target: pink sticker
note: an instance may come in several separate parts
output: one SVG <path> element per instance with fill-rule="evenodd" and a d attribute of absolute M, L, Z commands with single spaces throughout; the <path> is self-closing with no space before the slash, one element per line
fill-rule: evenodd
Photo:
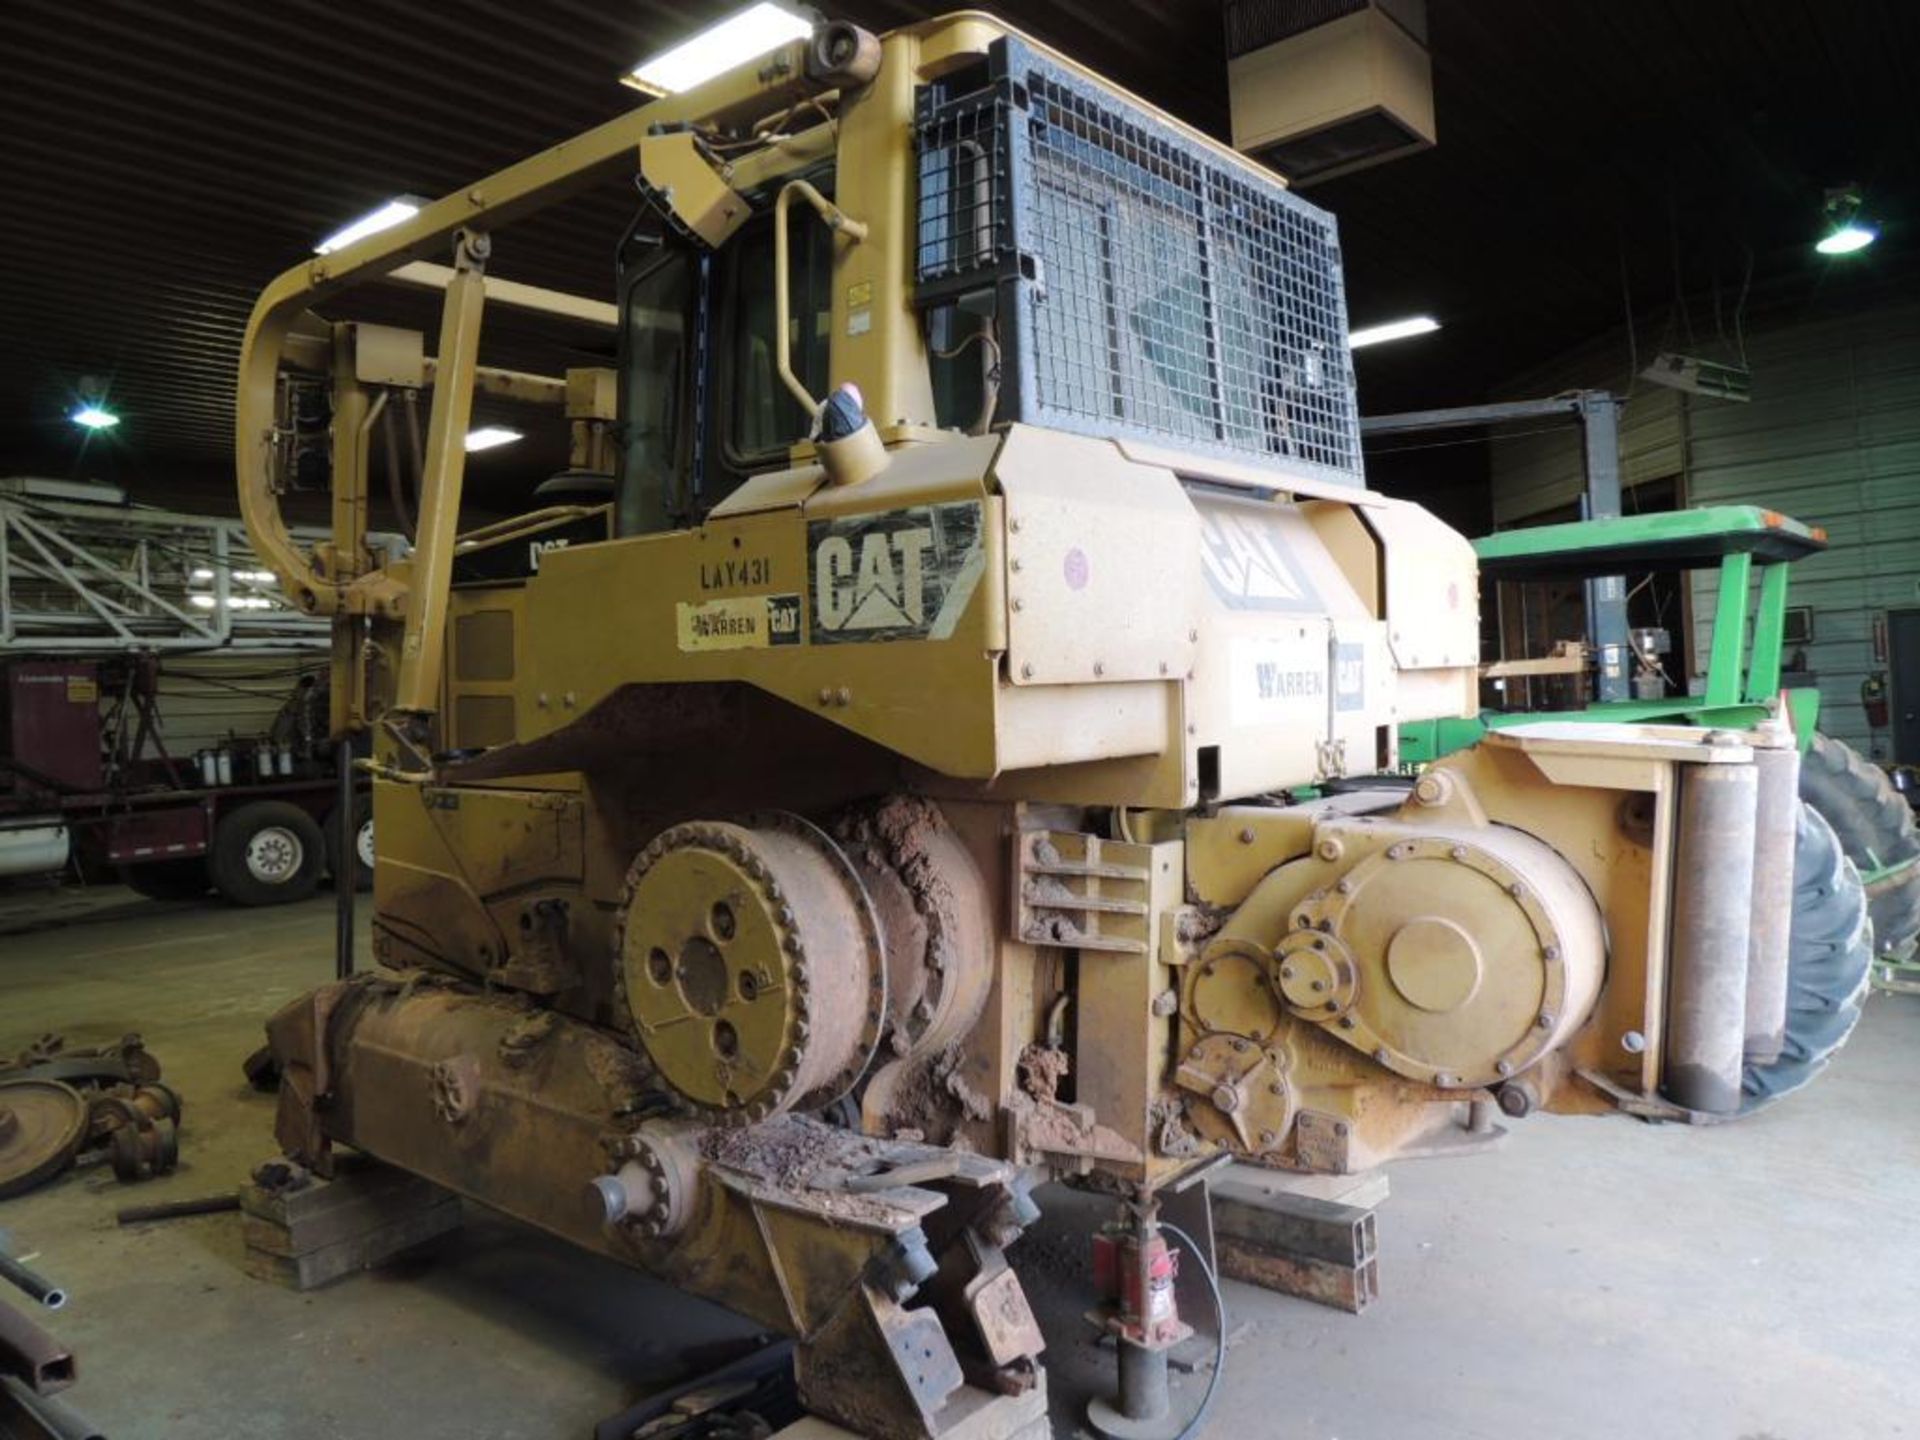
<path fill-rule="evenodd" d="M 1077 591 L 1082 589 L 1088 584 L 1090 567 L 1087 556 L 1079 547 L 1073 547 L 1065 554 L 1063 565 L 1063 573 L 1065 581 L 1069 588 Z"/>

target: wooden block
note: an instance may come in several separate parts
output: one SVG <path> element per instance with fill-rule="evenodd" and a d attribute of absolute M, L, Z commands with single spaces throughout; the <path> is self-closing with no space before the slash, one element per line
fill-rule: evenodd
<path fill-rule="evenodd" d="M 258 1246 L 254 1243 L 255 1229 L 248 1228 L 244 1267 L 250 1275 L 288 1285 L 297 1291 L 307 1291 L 382 1264 L 410 1248 L 460 1226 L 464 1214 L 458 1198 L 449 1198 L 317 1248 L 295 1251 Z M 256 1217 L 247 1217 L 245 1225 L 270 1233 L 274 1227 Z M 289 1244 L 282 1226 L 276 1245 Z"/>
<path fill-rule="evenodd" d="M 254 1227 L 249 1233 L 276 1232 L 285 1238 L 282 1246 L 267 1245 L 277 1253 L 298 1254 L 342 1241 L 407 1215 L 447 1203 L 452 1193 L 419 1178 L 397 1173 L 398 1179 L 373 1185 L 342 1187 L 340 1181 L 320 1182 L 306 1190 L 284 1197 L 256 1196 L 252 1205 L 243 1197 L 243 1228 Z M 282 1198 L 291 1203 L 275 1203 Z"/>
<path fill-rule="evenodd" d="M 304 1220 L 357 1206 L 374 1212 L 382 1207 L 402 1209 L 433 1203 L 451 1193 L 426 1180 L 391 1166 L 363 1163 L 341 1169 L 332 1180 L 315 1178 L 297 1190 L 271 1192 L 251 1183 L 241 1188 L 242 1211 L 282 1225 L 295 1225 Z"/>

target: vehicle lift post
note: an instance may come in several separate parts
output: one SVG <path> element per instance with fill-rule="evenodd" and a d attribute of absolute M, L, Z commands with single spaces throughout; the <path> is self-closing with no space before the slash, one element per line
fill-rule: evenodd
<path fill-rule="evenodd" d="M 1578 421 L 1582 426 L 1585 487 L 1582 519 L 1618 518 L 1622 512 L 1622 487 L 1619 448 L 1619 399 L 1606 390 L 1585 390 L 1541 400 L 1496 403 L 1363 417 L 1359 426 L 1366 437 L 1417 431 L 1485 427 L 1518 420 L 1567 417 Z M 1606 576 L 1585 581 L 1588 641 L 1597 662 L 1596 699 L 1602 703 L 1632 699 L 1626 596 L 1624 576 Z"/>

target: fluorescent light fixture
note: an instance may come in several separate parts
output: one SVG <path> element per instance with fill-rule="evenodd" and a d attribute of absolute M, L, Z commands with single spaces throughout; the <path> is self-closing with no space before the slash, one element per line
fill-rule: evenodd
<path fill-rule="evenodd" d="M 191 604 L 197 608 L 206 609 L 213 609 L 216 605 L 216 597 L 210 594 L 193 594 L 189 598 Z"/>
<path fill-rule="evenodd" d="M 85 403 L 71 412 L 70 419 L 76 424 L 90 431 L 109 429 L 120 424 L 120 417 L 99 404 L 93 403 Z"/>
<path fill-rule="evenodd" d="M 323 255 L 330 254 L 368 236 L 394 227 L 417 215 L 421 207 L 418 201 L 406 198 L 397 198 L 363 216 L 323 239 L 314 246 L 315 253 Z"/>
<path fill-rule="evenodd" d="M 809 19 L 764 0 L 708 28 L 657 57 L 642 62 L 631 71 L 631 78 L 639 87 L 662 95 L 685 91 L 788 42 L 807 37 L 813 28 Z"/>
<path fill-rule="evenodd" d="M 464 448 L 469 453 L 482 451 L 513 443 L 523 438 L 521 432 L 501 426 L 485 426 L 470 431 L 465 438 Z"/>
<path fill-rule="evenodd" d="M 190 573 L 190 580 L 197 582 L 206 582 L 215 579 L 215 573 L 211 568 L 199 567 L 193 569 Z"/>
<path fill-rule="evenodd" d="M 234 578 L 239 581 L 256 584 L 267 584 L 276 583 L 277 577 L 273 571 L 261 569 L 239 570 L 234 572 Z"/>
<path fill-rule="evenodd" d="M 1878 237 L 1877 227 L 1854 220 L 1850 220 L 1832 230 L 1815 244 L 1815 248 L 1818 253 L 1829 256 L 1839 256 L 1855 253 L 1870 246 Z"/>
<path fill-rule="evenodd" d="M 1349 348 L 1356 349 L 1436 331 L 1441 327 L 1432 316 L 1417 316 L 1351 331 L 1349 337 Z"/>

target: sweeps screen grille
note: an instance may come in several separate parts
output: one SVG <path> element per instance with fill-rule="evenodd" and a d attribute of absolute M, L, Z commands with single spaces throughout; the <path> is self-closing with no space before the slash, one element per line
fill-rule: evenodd
<path fill-rule="evenodd" d="M 1223 157 L 1153 114 L 1011 37 L 997 42 L 989 66 L 921 90 L 918 113 L 917 302 L 959 312 L 943 318 L 942 333 L 962 335 L 970 324 L 988 326 L 1003 359 L 1000 417 L 1091 434 L 1134 436 L 1360 483 L 1361 460 L 1338 236 L 1334 218 L 1261 174 Z"/>

